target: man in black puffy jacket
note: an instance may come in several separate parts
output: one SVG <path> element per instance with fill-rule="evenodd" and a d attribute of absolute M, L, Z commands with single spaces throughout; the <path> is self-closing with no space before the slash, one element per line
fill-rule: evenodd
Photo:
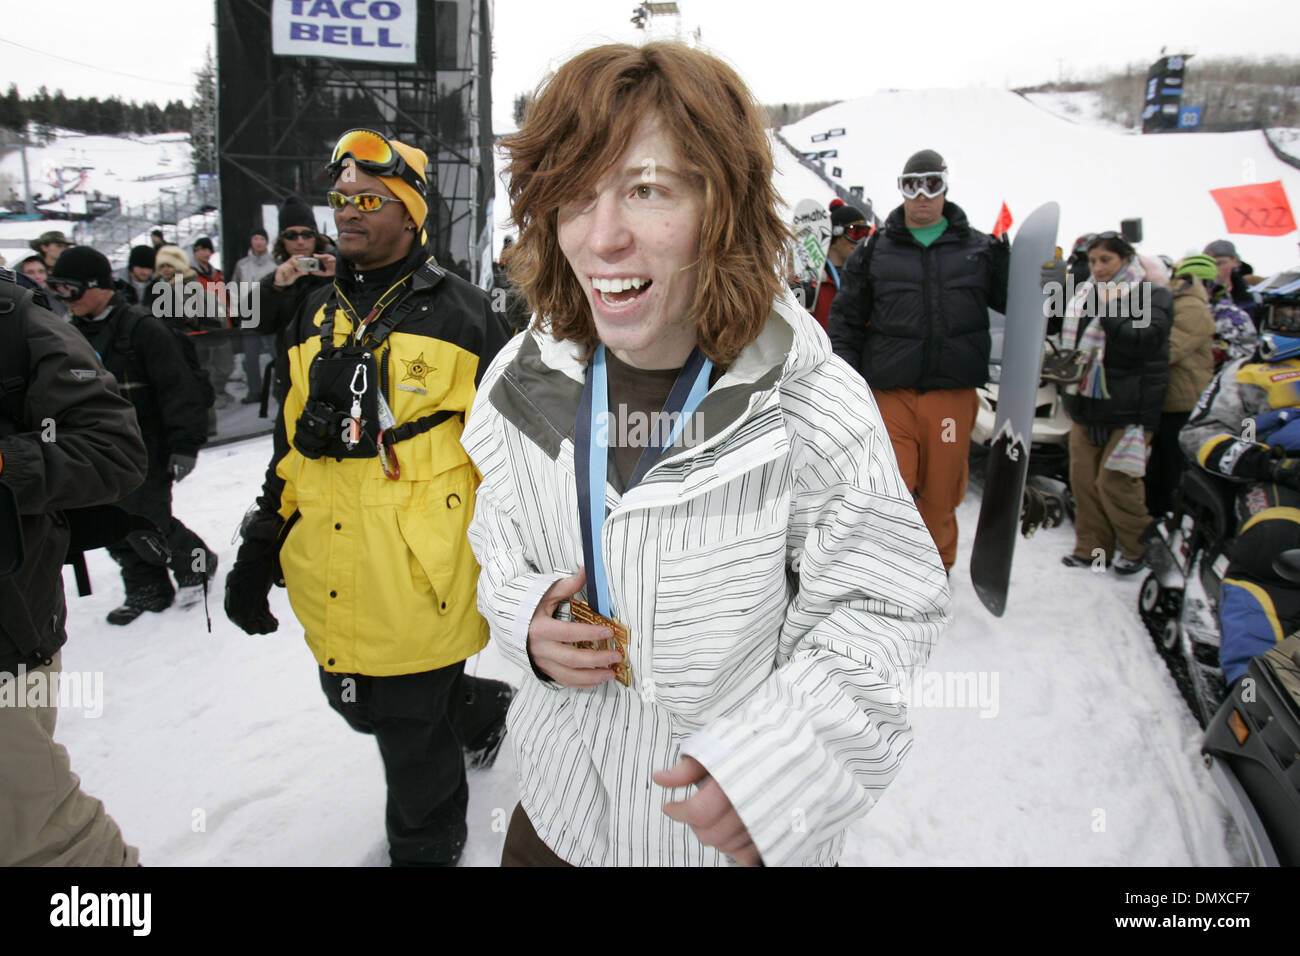
<path fill-rule="evenodd" d="M 970 434 L 979 402 L 974 389 L 987 381 L 990 346 L 988 307 L 1005 312 L 1009 253 L 1008 245 L 972 228 L 961 208 L 947 199 L 947 165 L 934 150 L 922 150 L 908 159 L 898 183 L 905 202 L 891 212 L 882 229 L 853 253 L 842 270 L 840 290 L 830 309 L 829 333 L 835 353 L 859 372 L 871 388 L 888 430 L 901 473 L 913 494 L 946 568 L 955 563 L 957 539 L 955 509 L 965 494 Z"/>
<path fill-rule="evenodd" d="M 88 343 L 65 321 L 53 315 L 6 271 L 0 270 L 0 491 L 20 517 L 23 562 L 12 575 L 0 576 L 0 867 L 24 865 L 136 866 L 138 856 L 100 802 L 82 791 L 65 748 L 54 740 L 62 647 L 66 639 L 66 609 L 62 571 L 71 536 L 67 511 L 114 502 L 142 482 L 147 457 L 130 403 L 121 397 Z M 0 519 L 0 550 L 9 558 L 16 542 L 7 520 Z"/>
<path fill-rule="evenodd" d="M 117 381 L 122 394 L 134 404 L 150 460 L 146 482 L 119 504 L 126 513 L 142 516 L 157 526 L 163 537 L 135 533 L 107 549 L 121 566 L 126 594 L 124 604 L 107 615 L 111 624 L 128 624 L 145 611 L 162 611 L 172 604 L 175 594 L 166 571 L 169 564 L 179 586 L 196 596 L 215 571 L 216 556 L 193 531 L 172 516 L 172 485 L 193 471 L 199 449 L 206 441 L 209 393 L 196 377 L 182 350 L 187 344 L 160 320 L 130 304 L 114 290 L 109 261 L 95 249 L 79 245 L 62 253 L 49 280 L 50 290 L 69 305 L 74 325 L 92 345 Z"/>

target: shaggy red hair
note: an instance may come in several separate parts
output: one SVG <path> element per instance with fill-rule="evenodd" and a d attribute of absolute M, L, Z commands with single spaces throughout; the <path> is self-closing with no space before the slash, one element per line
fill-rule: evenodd
<path fill-rule="evenodd" d="M 718 58 L 681 44 L 656 42 L 644 46 L 606 45 L 587 50 L 564 64 L 538 91 L 520 130 L 502 140 L 508 155 L 509 198 L 520 237 L 504 258 L 513 281 L 556 338 L 595 346 L 599 339 L 584 291 L 562 253 L 558 239 L 557 210 L 593 187 L 621 156 L 644 117 L 655 115 L 681 155 L 685 173 L 702 183 L 703 203 L 697 289 L 692 308 L 700 349 L 717 364 L 727 366 L 758 335 L 783 284 L 779 270 L 791 234 L 777 212 L 778 197 L 772 183 L 773 161 L 759 106 L 735 72 Z"/>

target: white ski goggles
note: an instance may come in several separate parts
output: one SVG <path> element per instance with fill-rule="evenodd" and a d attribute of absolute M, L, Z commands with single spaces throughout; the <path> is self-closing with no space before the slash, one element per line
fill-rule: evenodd
<path fill-rule="evenodd" d="M 946 191 L 948 183 L 946 171 L 900 175 L 898 179 L 898 187 L 903 196 L 908 199 L 913 199 L 919 195 L 923 195 L 928 198 L 936 198 Z"/>

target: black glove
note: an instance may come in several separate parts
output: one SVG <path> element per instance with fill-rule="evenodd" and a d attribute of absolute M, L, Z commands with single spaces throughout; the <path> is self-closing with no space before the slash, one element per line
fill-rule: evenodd
<path fill-rule="evenodd" d="M 268 597 L 273 581 L 281 519 L 277 514 L 254 511 L 245 520 L 243 526 L 243 541 L 237 554 L 237 559 L 226 580 L 225 611 L 230 621 L 249 634 L 267 634 L 278 630 L 278 620 L 270 611 Z"/>
<path fill-rule="evenodd" d="M 1269 482 L 1294 490 L 1300 490 L 1300 458 L 1283 458 L 1284 450 L 1261 443 L 1248 442 L 1242 439 L 1232 439 L 1215 443 L 1204 458 L 1208 470 L 1239 480 Z"/>
<path fill-rule="evenodd" d="M 168 469 L 174 482 L 180 482 L 192 472 L 196 465 L 196 456 L 173 453 L 169 459 Z"/>
<path fill-rule="evenodd" d="M 1300 490 L 1300 458 L 1284 458 L 1274 462 L 1271 469 L 1271 480 L 1281 486 L 1294 490 Z"/>

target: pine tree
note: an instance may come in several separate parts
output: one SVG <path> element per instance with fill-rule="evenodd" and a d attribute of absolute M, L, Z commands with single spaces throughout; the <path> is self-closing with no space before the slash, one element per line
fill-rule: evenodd
<path fill-rule="evenodd" d="M 213 174 L 217 172 L 217 153 L 216 132 L 217 116 L 215 67 L 210 46 L 202 67 L 197 71 L 191 116 L 191 143 L 195 172 L 199 174 Z"/>

